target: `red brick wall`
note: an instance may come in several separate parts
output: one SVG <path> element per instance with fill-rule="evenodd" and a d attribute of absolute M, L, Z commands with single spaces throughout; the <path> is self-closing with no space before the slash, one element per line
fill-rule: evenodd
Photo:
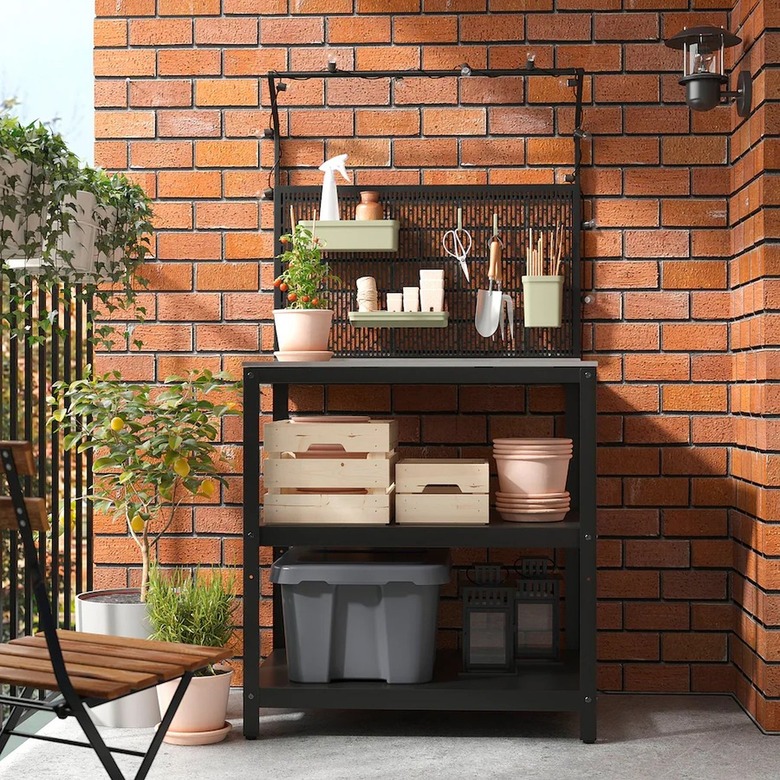
<path fill-rule="evenodd" d="M 736 607 L 735 632 L 731 640 L 731 655 L 737 668 L 736 689 L 739 699 L 765 729 L 780 731 L 780 686 L 776 683 L 780 659 L 780 551 L 775 532 L 780 506 L 778 468 L 780 453 L 776 415 L 779 410 L 776 389 L 779 336 L 777 329 L 780 294 L 777 277 L 780 265 L 780 94 L 780 9 L 776 3 L 737 2 L 731 15 L 731 25 L 744 39 L 744 45 L 738 49 L 734 67 L 754 73 L 754 112 L 744 121 L 735 116 L 730 150 L 732 193 L 729 212 L 733 255 L 730 272 L 733 323 L 731 329 L 734 380 L 731 390 L 731 407 L 734 417 L 731 469 L 734 485 L 734 504 L 730 524 L 734 548 L 731 588 Z"/>
<path fill-rule="evenodd" d="M 160 379 L 182 366 L 206 365 L 239 371 L 241 361 L 271 347 L 272 207 L 256 199 L 267 185 L 272 149 L 258 138 L 269 122 L 263 73 L 269 68 L 320 69 L 333 57 L 342 68 L 451 68 L 466 60 L 474 67 L 515 67 L 532 51 L 539 65 L 582 66 L 587 70 L 585 125 L 593 134 L 583 178 L 587 212 L 598 228 L 584 235 L 585 277 L 595 290 L 585 308 L 584 344 L 599 361 L 599 555 L 600 687 L 610 691 L 733 691 L 735 674 L 727 649 L 734 615 L 728 581 L 733 552 L 727 516 L 733 500 L 729 450 L 735 435 L 729 409 L 741 395 L 732 387 L 731 318 L 728 258 L 739 229 L 729 156 L 745 145 L 760 149 L 751 157 L 760 169 L 778 151 L 767 141 L 741 140 L 728 107 L 696 116 L 685 107 L 678 81 L 681 57 L 663 46 L 661 39 L 692 23 L 727 24 L 733 0 L 221 0 L 97 0 L 96 43 L 97 160 L 110 169 L 130 170 L 157 200 L 157 262 L 151 266 L 150 321 L 137 329 L 146 342 L 141 354 L 115 354 L 106 360 L 134 378 Z M 408 79 L 393 88 L 397 111 L 385 119 L 391 86 L 381 82 L 340 83 L 294 82 L 285 94 L 282 121 L 293 137 L 284 144 L 284 160 L 297 184 L 320 180 L 313 169 L 325 156 L 348 150 L 359 184 L 547 182 L 569 169 L 572 144 L 555 136 L 572 130 L 571 95 L 554 80 L 530 80 L 526 105 L 516 108 L 518 84 L 447 79 L 417 85 Z M 497 432 L 554 431 L 559 393 L 534 389 L 510 399 L 498 392 L 488 409 L 468 389 L 420 390 L 379 388 L 341 389 L 328 392 L 329 409 L 404 414 L 406 443 L 436 452 L 482 452 Z M 240 494 L 236 476 L 213 505 L 184 511 L 180 533 L 165 542 L 165 562 L 234 564 L 240 561 Z M 114 584 L 135 576 L 129 549 L 111 528 L 100 526 L 96 545 L 97 583 Z M 224 438 L 238 475 L 240 431 L 232 424 Z M 323 391 L 309 387 L 297 396 L 301 407 L 322 408 Z M 453 629 L 459 616 L 447 608 L 444 623 Z M 763 90 L 776 91 L 765 74 Z"/>

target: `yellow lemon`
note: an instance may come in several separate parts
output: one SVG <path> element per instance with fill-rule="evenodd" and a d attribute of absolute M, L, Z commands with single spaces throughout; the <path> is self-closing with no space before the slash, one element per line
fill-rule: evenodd
<path fill-rule="evenodd" d="M 173 468 L 175 472 L 178 476 L 182 478 L 186 478 L 189 474 L 191 469 L 189 463 L 186 458 L 178 457 L 173 464 Z"/>
<path fill-rule="evenodd" d="M 113 431 L 118 432 L 122 430 L 126 422 L 120 416 L 114 416 L 110 422 L 110 427 Z"/>
<path fill-rule="evenodd" d="M 215 481 L 207 477 L 201 484 L 200 489 L 201 494 L 207 498 L 211 498 L 214 494 L 216 490 L 216 485 Z"/>
<path fill-rule="evenodd" d="M 143 519 L 140 515 L 136 514 L 131 521 L 131 527 L 134 533 L 138 534 L 142 534 L 144 530 L 145 524 Z"/>

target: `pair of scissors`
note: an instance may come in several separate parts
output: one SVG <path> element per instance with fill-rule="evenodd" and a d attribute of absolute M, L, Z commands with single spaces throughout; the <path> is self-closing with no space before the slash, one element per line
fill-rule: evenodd
<path fill-rule="evenodd" d="M 457 228 L 446 231 L 442 239 L 442 245 L 446 254 L 458 260 L 459 264 L 467 282 L 471 281 L 467 262 L 466 261 L 472 246 L 472 238 L 470 232 L 462 228 L 462 208 L 458 208 Z"/>

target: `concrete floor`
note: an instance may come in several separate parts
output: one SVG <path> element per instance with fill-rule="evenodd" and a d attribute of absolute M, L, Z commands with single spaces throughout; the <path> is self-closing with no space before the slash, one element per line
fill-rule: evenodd
<path fill-rule="evenodd" d="M 763 735 L 732 699 L 722 696 L 602 696 L 599 703 L 600 739 L 594 746 L 579 743 L 577 717 L 554 714 L 339 712 L 265 711 L 261 726 L 266 738 L 247 743 L 240 734 L 240 694 L 233 692 L 229 716 L 235 727 L 227 742 L 215 746 L 189 748 L 164 745 L 149 776 L 150 780 L 265 778 L 272 780 L 336 780 L 382 778 L 405 780 L 462 779 L 583 780 L 601 778 L 620 780 L 713 780 L 737 778 L 741 780 L 775 780 L 780 776 L 779 741 Z M 105 777 L 93 754 L 85 750 L 29 741 L 0 762 L 0 777 L 16 780 L 91 780 Z M 145 747 L 149 732 L 105 730 L 110 745 L 134 748 Z M 77 724 L 72 720 L 48 724 L 42 732 L 80 738 Z M 119 757 L 128 778 L 134 775 L 137 759 Z"/>

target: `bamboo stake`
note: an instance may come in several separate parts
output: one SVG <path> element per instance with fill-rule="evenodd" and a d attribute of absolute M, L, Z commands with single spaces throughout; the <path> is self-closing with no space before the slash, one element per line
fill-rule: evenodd
<path fill-rule="evenodd" d="M 560 232 L 560 237 L 558 245 L 557 259 L 555 269 L 555 274 L 556 276 L 560 275 L 561 264 L 562 258 L 562 254 L 564 239 L 564 232 L 562 229 Z"/>

